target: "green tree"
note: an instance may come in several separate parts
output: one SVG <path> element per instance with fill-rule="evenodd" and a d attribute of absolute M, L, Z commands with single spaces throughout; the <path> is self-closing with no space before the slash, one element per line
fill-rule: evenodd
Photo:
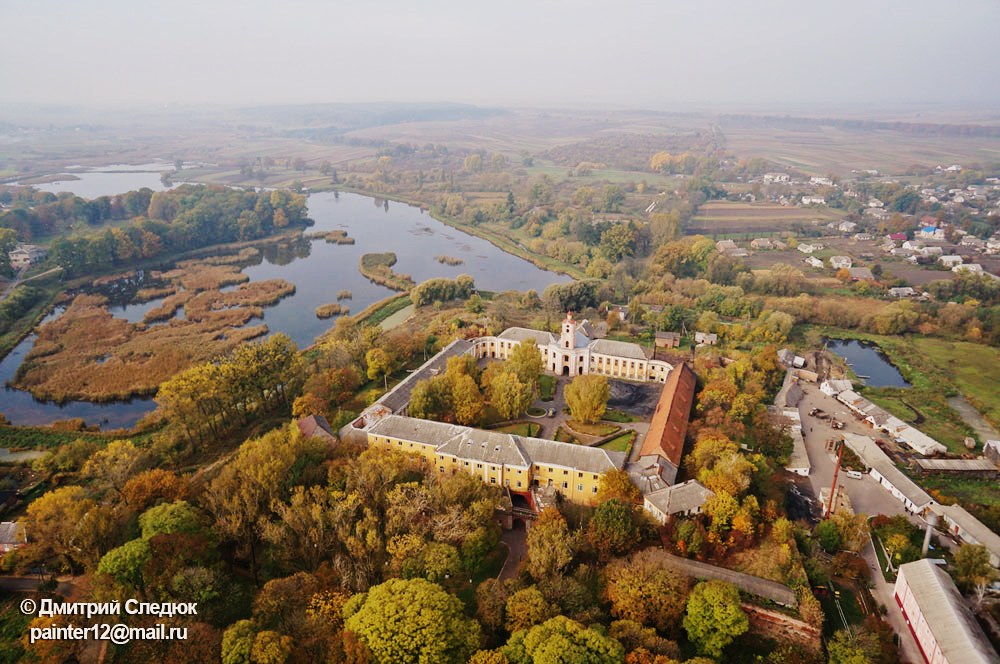
<path fill-rule="evenodd" d="M 181 533 L 196 534 L 202 531 L 204 527 L 202 516 L 197 509 L 185 501 L 181 500 L 171 503 L 166 503 L 150 508 L 139 517 L 139 523 L 143 539 L 147 540 L 159 534 L 168 534 Z"/>
<path fill-rule="evenodd" d="M 634 621 L 662 632 L 670 632 L 679 626 L 686 602 L 691 590 L 691 582 L 686 576 L 667 566 L 661 551 L 650 549 L 634 554 L 626 560 L 615 561 L 606 569 L 605 597 L 611 604 L 611 614 L 616 618 Z"/>
<path fill-rule="evenodd" d="M 456 420 L 459 424 L 470 425 L 480 422 L 485 409 L 485 401 L 473 377 L 466 373 L 457 377 L 454 381 L 452 391 L 452 401 Z"/>
<path fill-rule="evenodd" d="M 514 592 L 508 599 L 505 606 L 507 631 L 512 633 L 521 630 L 529 629 L 535 625 L 540 624 L 560 613 L 557 606 L 550 604 L 536 586 L 531 586 Z"/>
<path fill-rule="evenodd" d="M 643 540 L 643 531 L 641 517 L 637 512 L 637 506 L 620 502 L 615 498 L 599 504 L 587 527 L 587 539 L 603 561 L 614 555 L 620 555 L 633 549 Z"/>
<path fill-rule="evenodd" d="M 595 629 L 587 628 L 581 624 L 564 616 L 557 616 L 526 631 L 520 631 L 513 634 L 504 651 L 511 664 L 560 664 L 564 663 L 583 664 L 611 664 L 623 662 L 625 653 L 621 644 L 615 639 L 605 635 Z"/>
<path fill-rule="evenodd" d="M 965 589 L 975 591 L 977 599 L 977 605 L 981 604 L 986 589 L 997 577 L 997 571 L 990 562 L 990 554 L 984 545 L 962 544 L 955 554 L 955 573 L 960 586 Z"/>
<path fill-rule="evenodd" d="M 226 629 L 223 635 L 221 647 L 221 656 L 222 664 L 251 664 L 251 653 L 256 635 L 256 630 L 251 620 L 239 620 Z"/>
<path fill-rule="evenodd" d="M 606 378 L 597 374 L 586 374 L 575 377 L 565 390 L 565 398 L 573 418 L 584 423 L 592 423 L 598 421 L 604 414 L 610 394 L 610 388 Z"/>
<path fill-rule="evenodd" d="M 828 553 L 832 554 L 841 550 L 842 543 L 839 530 L 836 523 L 830 519 L 826 519 L 817 524 L 814 530 L 814 533 L 820 546 Z"/>
<path fill-rule="evenodd" d="M 101 558 L 97 571 L 110 576 L 120 585 L 129 589 L 136 589 L 142 592 L 144 587 L 142 575 L 142 570 L 152 554 L 149 544 L 145 539 L 134 539 L 121 546 L 111 550 Z"/>
<path fill-rule="evenodd" d="M 370 380 L 375 380 L 379 376 L 383 377 L 384 383 L 384 387 L 387 391 L 387 376 L 394 370 L 395 362 L 395 358 L 388 352 L 381 348 L 371 348 L 367 353 L 365 357 L 367 368 L 367 375 Z"/>
<path fill-rule="evenodd" d="M 366 594 L 351 599 L 345 607 L 345 628 L 357 634 L 372 652 L 375 661 L 389 663 L 427 662 L 464 664 L 479 645 L 479 625 L 464 616 L 462 602 L 437 585 L 422 579 L 392 579 L 369 590 Z"/>
<path fill-rule="evenodd" d="M 532 393 L 536 391 L 538 379 L 542 372 L 544 365 L 541 355 L 536 344 L 530 340 L 526 340 L 516 345 L 506 363 L 514 372 L 522 383 L 532 386 Z"/>
<path fill-rule="evenodd" d="M 829 641 L 827 649 L 829 664 L 873 664 L 879 661 L 881 653 L 881 647 L 876 636 L 866 630 L 838 630 Z"/>
<path fill-rule="evenodd" d="M 574 541 L 565 518 L 557 509 L 551 507 L 542 511 L 527 534 L 528 554 L 527 570 L 537 580 L 543 580 L 558 574 L 572 561 L 575 549 Z"/>
<path fill-rule="evenodd" d="M 503 420 L 511 419 L 522 413 L 530 406 L 532 399 L 531 386 L 522 382 L 514 371 L 508 370 L 502 370 L 492 374 L 487 387 L 490 402 Z"/>
<path fill-rule="evenodd" d="M 712 580 L 699 583 L 694 589 L 689 597 L 683 625 L 689 637 L 701 653 L 717 658 L 721 656 L 723 649 L 737 637 L 749 630 L 748 618 L 741 608 L 739 592 L 735 586 L 724 581 Z"/>

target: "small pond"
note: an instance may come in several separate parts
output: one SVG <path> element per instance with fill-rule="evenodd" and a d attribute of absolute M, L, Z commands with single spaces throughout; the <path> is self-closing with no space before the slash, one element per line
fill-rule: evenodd
<path fill-rule="evenodd" d="M 825 342 L 828 349 L 835 354 L 844 359 L 863 384 L 872 387 L 911 387 L 877 344 L 867 341 L 827 338 Z"/>

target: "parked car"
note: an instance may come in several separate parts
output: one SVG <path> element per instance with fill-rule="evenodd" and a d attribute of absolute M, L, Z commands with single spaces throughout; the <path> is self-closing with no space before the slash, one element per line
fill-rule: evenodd
<path fill-rule="evenodd" d="M 547 410 L 547 417 L 551 418 L 555 416 L 555 410 L 551 408 Z"/>
<path fill-rule="evenodd" d="M 854 479 L 859 479 L 859 480 L 863 478 L 863 474 L 859 471 L 855 470 L 847 470 L 846 473 L 847 477 Z"/>

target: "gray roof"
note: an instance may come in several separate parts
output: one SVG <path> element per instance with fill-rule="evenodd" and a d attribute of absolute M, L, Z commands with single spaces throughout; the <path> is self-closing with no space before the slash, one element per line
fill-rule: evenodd
<path fill-rule="evenodd" d="M 520 342 L 527 340 L 531 340 L 537 345 L 542 346 L 546 346 L 552 343 L 556 343 L 556 339 L 552 334 L 548 332 L 518 327 L 511 327 L 503 331 L 498 338 Z"/>
<path fill-rule="evenodd" d="M 931 497 L 897 468 L 893 462 L 877 445 L 874 440 L 866 436 L 843 432 L 843 437 L 849 448 L 853 450 L 867 467 L 875 470 L 890 483 L 912 503 L 920 508 L 934 501 Z"/>
<path fill-rule="evenodd" d="M 902 583 L 908 587 L 945 661 L 966 664 L 997 664 L 1000 660 L 990 644 L 971 611 L 952 580 L 942 568 L 928 559 L 922 559 L 900 566 L 895 592 L 902 592 Z M 908 616 L 911 621 L 916 620 L 918 616 Z"/>
<path fill-rule="evenodd" d="M 623 468 L 626 458 L 625 453 L 608 451 L 598 447 L 591 447 L 535 438 L 520 438 L 519 442 L 532 462 L 559 466 L 599 474 L 610 470 Z"/>
<path fill-rule="evenodd" d="M 678 469 L 665 458 L 658 455 L 648 455 L 639 457 L 638 461 L 626 463 L 625 469 L 628 473 L 633 484 L 645 495 L 667 487 L 675 480 Z"/>
<path fill-rule="evenodd" d="M 444 371 L 447 365 L 447 360 L 452 357 L 460 356 L 468 352 L 474 347 L 471 342 L 459 339 L 454 341 L 416 370 L 374 403 L 386 406 L 395 413 L 401 410 L 409 403 L 411 392 L 418 382 L 427 379 Z"/>
<path fill-rule="evenodd" d="M 913 461 L 922 469 L 928 471 L 981 472 L 997 472 L 997 465 L 986 459 L 950 459 L 918 458 Z"/>
<path fill-rule="evenodd" d="M 598 339 L 589 344 L 590 352 L 611 356 L 643 360 L 648 359 L 642 348 L 637 344 L 626 342 L 603 339 Z"/>
<path fill-rule="evenodd" d="M 6 545 L 21 544 L 25 543 L 25 536 L 24 531 L 17 522 L 0 522 L 0 545 Z"/>
<path fill-rule="evenodd" d="M 1000 557 L 1000 535 L 994 532 L 962 507 L 957 505 L 935 505 L 932 510 L 943 515 L 958 525 L 980 544 L 987 548 L 994 555 Z"/>
<path fill-rule="evenodd" d="M 516 436 L 511 434 L 395 415 L 391 415 L 382 419 L 371 427 L 370 433 L 420 443 L 434 445 L 439 453 L 452 455 L 459 458 L 526 468 L 533 463 L 552 465 L 598 474 L 614 469 L 620 469 L 626 460 L 623 452 L 610 452 L 599 448 L 534 438 Z"/>
<path fill-rule="evenodd" d="M 694 509 L 699 509 L 716 494 L 696 480 L 688 480 L 688 481 L 647 494 L 644 498 L 665 514 L 676 514 L 690 511 Z"/>

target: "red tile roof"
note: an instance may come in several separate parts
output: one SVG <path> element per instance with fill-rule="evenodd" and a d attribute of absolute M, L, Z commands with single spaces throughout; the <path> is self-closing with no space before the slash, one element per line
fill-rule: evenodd
<path fill-rule="evenodd" d="M 696 385 L 696 377 L 693 371 L 683 362 L 674 367 L 666 381 L 641 450 L 641 456 L 654 455 L 662 456 L 676 467 L 680 467 L 683 451 L 685 438 Z"/>

